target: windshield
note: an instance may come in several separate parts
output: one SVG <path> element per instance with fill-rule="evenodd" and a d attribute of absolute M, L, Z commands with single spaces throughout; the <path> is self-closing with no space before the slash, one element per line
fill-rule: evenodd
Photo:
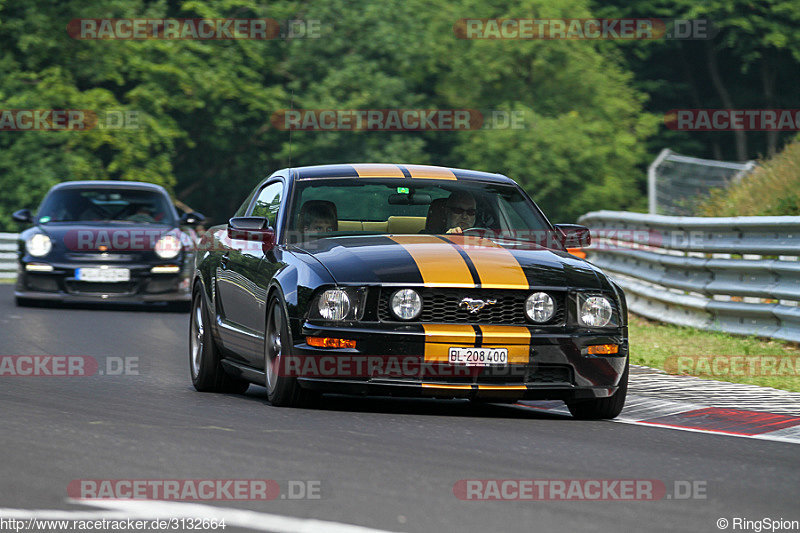
<path fill-rule="evenodd" d="M 470 181 L 419 179 L 370 179 L 315 179 L 298 181 L 289 221 L 290 239 L 294 242 L 332 236 L 360 234 L 468 234 L 496 238 L 518 239 L 522 236 L 550 229 L 550 225 L 519 188 L 512 185 Z"/>
<path fill-rule="evenodd" d="M 104 222 L 108 221 L 153 224 L 174 224 L 174 216 L 168 200 L 163 194 L 155 191 L 139 189 L 101 188 L 68 188 L 54 191 L 45 198 L 38 213 L 39 223 L 58 222 Z"/>

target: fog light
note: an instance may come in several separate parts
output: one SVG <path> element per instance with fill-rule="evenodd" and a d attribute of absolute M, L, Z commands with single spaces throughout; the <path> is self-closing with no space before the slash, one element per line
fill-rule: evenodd
<path fill-rule="evenodd" d="M 152 267 L 150 272 L 154 274 L 175 274 L 180 272 L 180 267 L 175 265 L 161 265 Z"/>
<path fill-rule="evenodd" d="M 351 340 L 335 338 L 319 337 L 307 337 L 306 340 L 307 344 L 314 347 L 327 348 L 356 348 L 356 340 Z"/>
<path fill-rule="evenodd" d="M 419 294 L 414 289 L 402 289 L 395 292 L 391 298 L 391 308 L 396 317 L 405 320 L 410 320 L 415 318 L 420 314 L 422 307 L 422 300 Z"/>
<path fill-rule="evenodd" d="M 525 311 L 528 317 L 533 321 L 539 323 L 543 323 L 548 321 L 555 315 L 555 304 L 551 296 L 543 292 L 537 292 L 528 296 L 525 303 Z"/>
<path fill-rule="evenodd" d="M 29 272 L 52 272 L 54 269 L 52 265 L 44 264 L 27 264 L 24 269 Z"/>
<path fill-rule="evenodd" d="M 587 346 L 587 355 L 610 355 L 617 354 L 619 350 L 619 346 L 616 344 L 604 344 L 600 345 Z"/>

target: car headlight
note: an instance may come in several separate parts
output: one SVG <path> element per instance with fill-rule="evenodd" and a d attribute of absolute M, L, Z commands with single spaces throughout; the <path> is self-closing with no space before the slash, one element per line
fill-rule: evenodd
<path fill-rule="evenodd" d="M 157 256 L 163 259 L 171 259 L 177 257 L 181 249 L 181 242 L 175 235 L 163 235 L 157 242 L 154 248 L 154 250 Z"/>
<path fill-rule="evenodd" d="M 342 320 L 347 316 L 350 311 L 351 306 L 349 297 L 345 291 L 341 289 L 331 289 L 323 292 L 320 297 L 318 303 L 319 314 L 326 320 L 333 320 L 337 321 Z"/>
<path fill-rule="evenodd" d="M 553 316 L 555 312 L 555 304 L 552 298 L 549 294 L 542 292 L 536 292 L 528 296 L 525 303 L 525 310 L 528 317 L 533 321 L 539 323 L 543 323 L 549 321 Z"/>
<path fill-rule="evenodd" d="M 391 298 L 391 307 L 392 311 L 396 317 L 402 320 L 411 320 L 415 318 L 420 314 L 422 307 L 422 300 L 419 294 L 414 289 L 402 289 L 395 292 Z"/>
<path fill-rule="evenodd" d="M 40 233 L 36 233 L 26 240 L 26 250 L 31 256 L 38 257 L 46 256 L 52 250 L 52 241 L 48 235 Z"/>
<path fill-rule="evenodd" d="M 581 296 L 579 299 L 579 311 L 578 315 L 580 323 L 589 327 L 603 327 L 609 324 L 613 315 L 613 308 L 611 303 L 607 298 L 600 296 Z"/>

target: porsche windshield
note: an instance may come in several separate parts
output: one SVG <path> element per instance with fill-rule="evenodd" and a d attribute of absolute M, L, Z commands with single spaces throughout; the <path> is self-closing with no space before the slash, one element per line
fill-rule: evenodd
<path fill-rule="evenodd" d="M 122 222 L 152 224 L 173 224 L 174 218 L 168 201 L 163 194 L 154 191 L 141 189 L 105 188 L 67 188 L 55 190 L 46 197 L 38 213 L 39 223 L 60 222 Z"/>
<path fill-rule="evenodd" d="M 484 182 L 422 179 L 382 179 L 315 179 L 298 181 L 289 221 L 290 233 L 296 241 L 346 234 L 446 234 L 461 233 L 483 236 L 517 238 L 522 235 L 549 229 L 550 225 L 533 204 L 518 188 L 512 185 Z"/>

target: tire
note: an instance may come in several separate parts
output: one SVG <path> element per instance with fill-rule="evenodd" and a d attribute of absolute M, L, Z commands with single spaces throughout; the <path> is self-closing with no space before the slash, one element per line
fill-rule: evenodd
<path fill-rule="evenodd" d="M 628 387 L 629 363 L 626 361 L 625 369 L 621 377 L 617 391 L 610 397 L 566 402 L 570 412 L 576 419 L 589 420 L 612 419 L 618 416 L 624 407 Z"/>
<path fill-rule="evenodd" d="M 267 309 L 264 357 L 265 381 L 269 401 L 273 406 L 282 407 L 309 407 L 314 405 L 319 397 L 315 392 L 303 389 L 297 382 L 295 377 L 287 376 L 280 369 L 286 358 L 291 356 L 291 350 L 292 342 L 282 300 L 276 294 L 270 298 Z"/>
<path fill-rule="evenodd" d="M 249 386 L 249 383 L 227 374 L 221 364 L 219 352 L 210 329 L 207 325 L 211 324 L 207 307 L 200 288 L 198 287 L 193 296 L 190 315 L 189 342 L 189 355 L 190 373 L 193 385 L 198 392 L 236 393 L 240 394 L 245 392 Z"/>

